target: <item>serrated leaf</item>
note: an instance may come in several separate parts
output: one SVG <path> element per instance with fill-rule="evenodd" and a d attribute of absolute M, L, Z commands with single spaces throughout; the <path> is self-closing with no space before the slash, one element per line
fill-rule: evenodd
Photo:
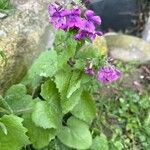
<path fill-rule="evenodd" d="M 82 89 L 79 89 L 75 91 L 70 97 L 71 98 L 66 99 L 68 98 L 61 99 L 61 102 L 62 112 L 65 114 L 72 110 L 75 106 L 79 103 L 81 94 L 82 93 Z"/>
<path fill-rule="evenodd" d="M 41 87 L 41 95 L 46 101 L 51 102 L 57 102 L 57 105 L 59 105 L 58 102 L 59 104 L 60 96 L 58 90 L 56 87 L 56 83 L 55 85 L 54 81 L 50 80 L 47 80 Z"/>
<path fill-rule="evenodd" d="M 39 149 L 40 149 L 48 145 L 51 140 L 55 138 L 56 134 L 56 130 L 54 129 L 44 129 L 40 127 L 37 127 L 33 122 L 31 118 L 31 115 L 29 114 L 27 114 L 23 116 L 24 120 L 23 125 L 24 123 L 24 125 L 28 130 L 27 135 L 28 135 L 31 142 L 34 148 Z"/>
<path fill-rule="evenodd" d="M 64 126 L 58 135 L 57 135 L 60 141 L 64 144 L 70 147 L 77 149 L 87 149 L 91 146 L 92 142 L 92 137 L 88 128 L 87 124 L 84 122 L 74 117 L 70 117 L 72 118 L 69 118 L 67 122 L 67 126 Z"/>
<path fill-rule="evenodd" d="M 7 136 L 1 129 L 0 132 L 0 150 L 19 150 L 24 146 L 25 146 L 30 143 L 29 142 L 28 138 L 25 133 L 27 132 L 27 129 L 24 127 L 23 127 L 22 123 L 23 119 L 13 115 L 4 115 L 1 119 L 0 117 L 0 121 L 6 126 L 7 130 Z"/>
<path fill-rule="evenodd" d="M 55 82 L 61 96 L 61 105 L 63 113 L 65 114 L 72 110 L 78 103 L 80 99 L 80 97 L 82 90 L 80 87 L 80 73 L 74 74 L 73 76 L 73 72 L 70 70 L 66 71 L 64 70 L 60 70 L 55 77 Z M 75 78 L 75 80 L 73 80 L 72 76 L 76 77 Z M 67 94 L 69 94 L 69 98 L 67 98 Z M 76 86 L 72 85 L 73 82 Z"/>
<path fill-rule="evenodd" d="M 45 101 L 41 101 L 36 103 L 34 108 L 33 109 L 32 118 L 33 122 L 37 125 L 35 126 L 43 127 L 45 129 L 56 128 L 54 129 L 60 128 L 61 124 L 62 115 L 59 110 L 57 105 L 54 104 L 56 103 L 49 103 Z"/>
<path fill-rule="evenodd" d="M 83 94 L 82 92 L 81 98 L 79 102 L 74 108 L 71 112 L 72 112 L 73 115 L 80 119 L 85 121 L 89 123 L 93 122 L 92 121 L 96 116 L 96 106 L 94 101 L 92 97 L 89 93 L 90 92 L 84 91 L 83 90 Z"/>
<path fill-rule="evenodd" d="M 96 136 L 93 140 L 92 146 L 91 146 L 90 150 L 109 150 L 107 138 L 104 134 L 99 135 L 101 136 Z"/>
<path fill-rule="evenodd" d="M 69 98 L 74 92 L 80 88 L 81 84 L 81 72 L 74 71 L 71 77 L 69 85 L 67 92 L 67 98 Z"/>
<path fill-rule="evenodd" d="M 38 59 L 36 59 L 34 63 L 31 67 L 23 81 L 24 84 L 28 84 L 28 82 L 31 82 L 36 83 L 38 79 L 39 81 L 40 79 L 40 77 L 51 77 L 56 73 L 57 69 L 57 55 L 56 51 L 52 50 L 48 51 L 46 51 L 41 54 Z"/>
<path fill-rule="evenodd" d="M 15 113 L 23 113 L 23 112 L 31 109 L 32 107 L 32 98 L 31 96 L 26 94 L 27 92 L 26 88 L 25 86 L 21 84 L 16 84 L 18 85 L 14 85 L 8 89 L 5 95 L 5 100 L 13 111 Z"/>
<path fill-rule="evenodd" d="M 58 72 L 57 73 L 55 77 L 55 80 L 56 86 L 60 94 L 62 99 L 65 99 L 67 94 L 68 86 L 69 88 L 70 81 L 72 74 L 71 70 L 61 70 Z"/>

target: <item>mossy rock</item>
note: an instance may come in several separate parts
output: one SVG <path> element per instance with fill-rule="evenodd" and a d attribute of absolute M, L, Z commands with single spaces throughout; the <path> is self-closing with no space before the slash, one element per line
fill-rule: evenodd
<path fill-rule="evenodd" d="M 121 60 L 125 62 L 136 62 L 141 64 L 144 63 L 149 63 L 150 61 L 150 44 L 142 39 L 133 36 L 118 34 L 106 34 L 105 37 L 107 42 L 108 50 L 109 48 L 109 53 L 113 58 Z"/>
<path fill-rule="evenodd" d="M 0 94 L 3 94 L 5 90 L 9 88 L 12 85 L 20 82 L 23 77 L 35 59 L 39 56 L 41 52 L 51 47 L 54 39 L 54 30 L 50 27 L 49 22 L 47 11 L 47 4 L 50 2 L 46 0 L 44 1 L 41 0 L 37 2 L 34 1 L 36 0 L 32 0 L 25 3 L 25 6 L 21 5 L 22 11 L 21 9 L 17 9 L 14 14 L 13 14 L 2 20 L 0 20 L 0 24 L 1 28 L 0 30 L 2 34 L 0 34 L 0 89 Z"/>

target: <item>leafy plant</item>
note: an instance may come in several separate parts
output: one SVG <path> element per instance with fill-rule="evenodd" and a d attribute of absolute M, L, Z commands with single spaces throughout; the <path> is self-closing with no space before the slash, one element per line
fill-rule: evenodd
<path fill-rule="evenodd" d="M 122 73 L 107 61 L 107 55 L 103 53 L 98 49 L 94 47 L 92 41 L 98 33 L 94 30 L 85 32 L 81 24 L 80 30 L 74 27 L 79 25 L 74 22 L 72 27 L 71 21 L 69 21 L 65 30 L 62 24 L 64 19 L 68 19 L 68 14 L 63 18 L 53 15 L 57 12 L 54 13 L 50 12 L 50 16 L 53 17 L 52 24 L 59 29 L 56 33 L 56 37 L 53 48 L 51 50 L 43 52 L 36 60 L 20 84 L 14 85 L 6 92 L 4 96 L 0 98 L 0 150 L 18 150 L 22 149 L 61 150 L 86 149 L 91 150 L 113 150 L 132 149 L 144 147 L 147 150 L 149 146 L 149 130 L 150 120 L 149 113 L 150 101 L 147 95 L 141 96 L 129 90 L 118 88 L 121 94 L 116 96 L 112 94 L 113 99 L 107 98 L 100 95 L 96 95 L 97 91 L 101 88 L 103 84 L 107 84 L 118 79 Z M 83 18 L 86 23 L 89 23 L 89 30 L 94 27 L 90 25 L 94 22 L 87 20 L 88 13 L 99 22 L 98 16 L 94 16 L 93 12 L 87 11 L 85 17 Z M 69 9 L 69 15 L 74 13 L 72 17 L 76 17 L 80 23 L 80 11 L 75 9 Z M 50 10 L 54 8 L 62 13 L 62 7 L 55 5 L 50 6 Z M 64 9 L 63 13 L 68 13 L 68 10 Z M 141 144 L 136 144 L 138 142 Z"/>
<path fill-rule="evenodd" d="M 10 1 L 11 0 L 0 0 L 0 10 L 6 10 L 11 8 Z"/>

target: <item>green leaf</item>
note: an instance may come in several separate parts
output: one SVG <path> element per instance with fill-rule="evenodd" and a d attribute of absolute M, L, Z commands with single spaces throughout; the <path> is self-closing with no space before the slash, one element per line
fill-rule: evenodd
<path fill-rule="evenodd" d="M 13 111 L 8 104 L 4 98 L 0 95 L 0 112 L 3 113 L 8 114 L 12 114 L 13 112 Z"/>
<path fill-rule="evenodd" d="M 23 113 L 25 111 L 31 110 L 32 106 L 32 98 L 31 96 L 26 94 L 27 92 L 26 87 L 24 85 L 20 84 L 16 85 L 14 85 L 8 89 L 8 90 L 5 95 L 5 100 L 13 111 L 15 113 Z"/>
<path fill-rule="evenodd" d="M 62 70 L 60 70 L 55 77 L 55 82 L 61 96 L 61 104 L 62 110 L 64 114 L 67 113 L 73 109 L 78 103 L 80 99 L 80 97 L 82 90 L 80 87 L 80 73 L 76 73 L 69 70 L 68 71 Z M 67 94 L 70 97 L 68 98 L 67 99 Z"/>
<path fill-rule="evenodd" d="M 64 144 L 70 147 L 77 149 L 87 149 L 91 146 L 92 142 L 92 138 L 89 130 L 87 124 L 86 124 L 82 121 L 74 117 L 70 117 L 72 118 L 69 118 L 67 122 L 67 126 L 64 126 L 58 135 L 59 140 Z"/>
<path fill-rule="evenodd" d="M 115 147 L 115 150 L 123 150 L 124 148 L 123 144 L 119 141 L 116 141 L 113 143 Z"/>
<path fill-rule="evenodd" d="M 74 149 L 67 147 L 69 146 L 66 146 L 60 142 L 60 140 L 56 138 L 55 140 L 51 141 L 48 148 L 50 148 L 46 150 L 72 150 Z"/>
<path fill-rule="evenodd" d="M 23 127 L 22 123 L 23 119 L 13 115 L 4 115 L 0 120 L 5 126 L 7 130 L 7 136 L 1 129 L 0 132 L 0 150 L 20 150 L 23 146 L 27 146 L 25 145 L 29 144 L 29 142 L 28 138 L 25 133 L 27 132 L 27 129 L 24 127 Z"/>
<path fill-rule="evenodd" d="M 37 60 L 36 59 L 34 63 L 31 67 L 23 81 L 24 84 L 28 84 L 29 81 L 29 84 L 32 80 L 33 84 L 35 81 L 36 83 L 40 76 L 41 77 L 50 77 L 54 76 L 55 72 L 56 74 L 57 68 L 57 55 L 56 51 L 52 50 L 48 51 L 46 51 L 41 54 Z"/>
<path fill-rule="evenodd" d="M 72 78 L 72 74 L 71 70 L 66 70 L 68 71 L 64 70 L 60 70 L 59 73 L 58 71 L 55 77 L 55 80 L 56 86 L 60 94 L 62 99 L 66 98 L 67 93 L 70 82 L 71 76 Z"/>
<path fill-rule="evenodd" d="M 72 110 L 75 106 L 79 103 L 82 91 L 82 89 L 79 89 L 77 90 L 73 93 L 69 99 L 65 98 L 60 100 L 62 101 L 61 102 L 62 112 L 65 114 Z"/>
<path fill-rule="evenodd" d="M 29 114 L 27 114 L 23 116 L 24 120 L 23 125 L 24 123 L 24 125 L 28 130 L 27 135 L 28 135 L 31 142 L 34 148 L 39 149 L 40 149 L 48 145 L 51 140 L 55 138 L 56 134 L 56 130 L 54 129 L 44 129 L 40 127 L 37 127 L 33 122 L 31 118 L 31 115 Z"/>
<path fill-rule="evenodd" d="M 75 71 L 74 71 L 70 80 L 69 86 L 67 92 L 67 98 L 69 98 L 74 92 L 80 88 L 81 84 L 81 72 L 77 71 L 79 72 Z"/>
<path fill-rule="evenodd" d="M 59 106 L 58 102 L 59 104 L 60 96 L 58 90 L 56 87 L 56 84 L 51 80 L 47 80 L 41 87 L 41 96 L 46 100 L 49 102 L 57 102 L 57 103 Z"/>
<path fill-rule="evenodd" d="M 35 126 L 43 127 L 45 129 L 52 128 L 56 128 L 54 129 L 60 128 L 61 124 L 61 119 L 62 119 L 60 111 L 57 106 L 58 105 L 52 104 L 54 103 L 49 103 L 45 101 L 41 101 L 36 103 L 34 108 L 33 109 L 32 118 L 33 122 L 37 125 Z"/>
<path fill-rule="evenodd" d="M 89 123 L 93 122 L 92 121 L 96 116 L 96 106 L 94 101 L 92 97 L 89 93 L 90 92 L 84 91 L 83 92 L 81 96 L 81 98 L 79 102 L 74 108 L 72 111 L 72 114 L 78 118 L 83 120 Z"/>
<path fill-rule="evenodd" d="M 109 150 L 107 138 L 104 134 L 99 135 L 101 136 L 96 136 L 93 140 L 93 141 L 92 145 L 90 149 L 93 150 Z"/>

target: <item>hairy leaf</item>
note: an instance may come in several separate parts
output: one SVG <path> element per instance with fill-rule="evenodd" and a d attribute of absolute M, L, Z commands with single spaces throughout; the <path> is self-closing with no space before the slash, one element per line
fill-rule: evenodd
<path fill-rule="evenodd" d="M 0 122 L 2 122 L 5 126 L 7 130 L 7 134 L 5 134 L 1 129 L 0 132 L 0 150 L 19 150 L 24 146 L 25 146 L 30 143 L 29 142 L 28 138 L 25 133 L 27 132 L 27 129 L 24 127 L 23 127 L 22 123 L 23 119 L 13 115 L 4 115 L 1 119 L 0 117 Z"/>
<path fill-rule="evenodd" d="M 108 143 L 106 136 L 103 134 L 99 135 L 101 136 L 96 136 L 93 140 L 93 141 L 92 145 L 90 149 L 93 150 L 109 150 Z"/>
<path fill-rule="evenodd" d="M 41 95 L 46 101 L 51 102 L 55 102 L 59 107 L 60 103 L 59 105 L 60 96 L 57 88 L 56 87 L 56 83 L 55 85 L 54 81 L 50 80 L 48 80 L 42 85 L 41 90 Z"/>
<path fill-rule="evenodd" d="M 87 124 L 86 124 L 82 121 L 74 117 L 70 117 L 72 118 L 69 118 L 67 122 L 67 126 L 64 126 L 58 135 L 59 140 L 64 144 L 70 147 L 77 149 L 87 149 L 91 146 L 92 142 L 92 138 L 89 130 Z"/>
<path fill-rule="evenodd" d="M 82 89 L 80 89 L 78 90 L 72 94 L 72 95 L 69 99 L 65 98 L 67 99 L 61 99 L 61 105 L 63 113 L 65 114 L 72 110 L 75 106 L 79 103 L 81 94 L 82 93 Z"/>
<path fill-rule="evenodd" d="M 8 90 L 5 95 L 5 100 L 13 111 L 15 113 L 24 113 L 22 112 L 27 111 L 31 109 L 32 107 L 32 98 L 31 96 L 26 94 L 27 92 L 26 87 L 24 85 L 20 84 L 16 85 L 14 85 L 8 89 Z"/>
<path fill-rule="evenodd" d="M 81 84 L 81 72 L 77 72 L 76 70 L 76 72 L 74 71 L 70 80 L 69 86 L 67 92 L 67 98 L 69 98 L 74 92 L 80 88 Z"/>
<path fill-rule="evenodd" d="M 70 70 L 64 71 L 66 70 L 61 70 L 56 74 L 55 79 L 56 86 L 60 94 L 62 99 L 66 98 L 68 89 L 70 82 L 70 80 L 72 76 L 72 71 Z"/>
<path fill-rule="evenodd" d="M 28 135 L 31 142 L 34 148 L 39 149 L 40 149 L 48 145 L 51 140 L 55 138 L 56 132 L 56 130 L 54 129 L 44 129 L 40 127 L 37 127 L 33 122 L 31 118 L 31 115 L 29 114 L 27 114 L 23 116 L 24 120 L 23 125 L 24 123 L 24 125 L 28 130 L 27 135 Z"/>
<path fill-rule="evenodd" d="M 72 110 L 78 103 L 80 99 L 81 91 L 82 93 L 82 88 L 80 88 L 81 85 L 80 84 L 81 80 L 80 82 L 80 72 L 73 72 L 69 70 L 68 71 L 60 70 L 55 77 L 55 82 L 61 96 L 61 105 L 63 113 L 65 114 Z"/>
<path fill-rule="evenodd" d="M 37 125 L 35 126 L 43 127 L 45 129 L 56 128 L 54 129 L 60 128 L 61 124 L 62 114 L 61 114 L 57 104 L 55 103 L 49 103 L 45 101 L 41 101 L 36 103 L 34 109 L 33 108 L 32 118 L 33 122 Z"/>
<path fill-rule="evenodd" d="M 96 117 L 96 106 L 94 101 L 92 97 L 88 92 L 84 91 L 83 92 L 81 96 L 81 98 L 79 102 L 74 108 L 72 111 L 72 114 L 78 118 L 83 120 L 89 123 L 91 123 L 94 118 Z"/>
<path fill-rule="evenodd" d="M 31 82 L 34 84 L 36 84 L 40 78 L 41 77 L 51 77 L 56 73 L 57 69 L 57 55 L 56 51 L 52 50 L 48 51 L 46 51 L 41 54 L 38 59 L 36 59 L 34 63 L 31 67 L 24 79 L 23 82 L 25 84 L 27 84 Z"/>

